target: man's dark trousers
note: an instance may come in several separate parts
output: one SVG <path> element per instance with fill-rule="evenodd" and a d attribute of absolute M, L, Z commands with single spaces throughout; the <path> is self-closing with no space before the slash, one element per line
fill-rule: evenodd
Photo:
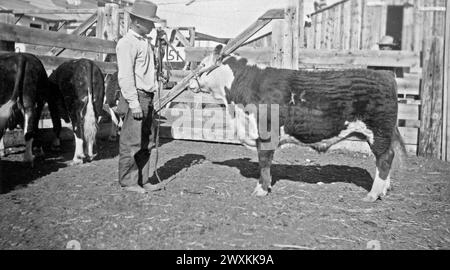
<path fill-rule="evenodd" d="M 119 182 L 122 187 L 134 186 L 139 185 L 145 185 L 148 181 L 149 175 L 150 151 L 155 145 L 155 125 L 153 117 L 153 93 L 146 93 L 138 90 L 139 101 L 143 114 L 143 119 L 139 120 L 134 119 L 131 110 L 126 105 L 126 112 L 122 128 L 121 128 L 119 152 Z M 127 103 L 122 97 L 119 103 Z"/>

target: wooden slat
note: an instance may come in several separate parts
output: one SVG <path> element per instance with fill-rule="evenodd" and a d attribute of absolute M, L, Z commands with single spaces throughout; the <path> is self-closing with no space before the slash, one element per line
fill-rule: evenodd
<path fill-rule="evenodd" d="M 418 120 L 419 118 L 419 107 L 418 105 L 410 104 L 398 104 L 398 119 L 405 119 Z"/>
<path fill-rule="evenodd" d="M 444 67 L 443 72 L 444 76 L 443 101 L 443 117 L 442 140 L 442 159 L 446 161 L 450 161 L 450 88 L 450 50 L 450 1 L 447 1 L 446 4 L 445 33 L 444 48 Z"/>
<path fill-rule="evenodd" d="M 97 20 L 97 11 L 92 15 L 75 29 L 71 34 L 74 35 L 81 35 L 85 34 L 85 32 L 95 24 Z M 46 54 L 52 56 L 57 56 L 61 54 L 65 49 L 66 48 L 60 48 L 54 47 Z"/>
<path fill-rule="evenodd" d="M 399 131 L 406 145 L 417 145 L 418 142 L 419 130 L 418 128 L 404 127 L 399 127 Z"/>
<path fill-rule="evenodd" d="M 33 14 L 31 15 L 45 14 L 92 14 L 96 12 L 96 9 L 14 9 L 12 10 L 4 10 L 0 11 L 1 12 L 11 12 L 14 14 L 19 14 L 17 15 L 24 14 Z"/>
<path fill-rule="evenodd" d="M 419 55 L 413 52 L 397 51 L 384 51 L 366 50 L 352 51 L 330 50 L 299 49 L 299 62 L 300 66 L 326 65 L 367 66 L 409 67 L 415 67 L 419 65 Z M 270 50 L 266 48 L 242 48 L 236 51 L 240 56 L 251 59 L 258 63 L 266 63 L 270 62 L 271 58 Z M 196 47 L 194 48 L 186 48 L 186 58 L 190 61 L 200 61 L 215 49 L 212 48 Z"/>
<path fill-rule="evenodd" d="M 408 78 L 396 78 L 397 85 L 399 94 L 412 95 L 420 95 L 420 82 L 419 77 L 417 74 L 416 77 Z"/>
<path fill-rule="evenodd" d="M 0 23 L 0 40 L 11 41 L 30 44 L 71 49 L 103 53 L 115 53 L 116 42 L 104 40 L 94 38 L 82 37 L 66 34 L 44 30 L 28 28 L 28 27 L 19 26 Z"/>
<path fill-rule="evenodd" d="M 75 58 L 69 58 L 52 56 L 42 55 L 36 55 L 44 65 L 45 69 L 49 70 L 53 70 L 60 66 L 63 63 L 70 60 L 72 60 Z M 108 62 L 110 63 L 104 62 L 94 61 L 97 66 L 101 69 L 103 73 L 108 74 L 112 74 L 116 72 L 117 70 L 117 64 L 113 62 Z M 0 51 L 0 54 L 10 53 L 12 52 L 4 51 Z"/>
<path fill-rule="evenodd" d="M 351 26 L 350 45 L 350 49 L 352 49 L 357 50 L 361 48 L 360 46 L 361 42 L 362 10 L 362 0 L 351 0 Z"/>
<path fill-rule="evenodd" d="M 304 49 L 299 52 L 299 58 L 300 64 L 326 64 L 331 65 L 338 64 L 342 65 L 347 64 L 357 65 L 376 66 L 399 67 L 415 67 L 419 65 L 419 57 L 418 53 L 402 51 L 387 51 L 365 50 L 342 51 L 340 50 L 314 50 Z"/>
<path fill-rule="evenodd" d="M 260 17 L 259 16 L 258 20 L 265 20 L 280 19 L 284 19 L 285 15 L 285 13 L 283 9 L 273 9 L 268 11 Z"/>
<path fill-rule="evenodd" d="M 190 42 L 184 37 L 182 33 L 177 30 L 175 30 L 175 35 L 178 40 L 183 44 L 183 46 L 187 47 L 191 46 Z"/>
<path fill-rule="evenodd" d="M 422 108 L 420 117 L 421 121 L 419 148 L 419 155 L 429 157 L 441 158 L 442 134 L 442 116 L 443 76 L 443 72 L 442 68 L 444 59 L 444 54 L 443 50 L 444 42 L 444 38 L 435 36 L 432 41 L 432 44 L 429 56 L 423 71 L 423 78 L 425 78 L 421 91 Z"/>
<path fill-rule="evenodd" d="M 345 65 L 349 66 L 353 65 L 358 66 L 379 66 L 402 67 L 414 67 L 419 65 L 419 55 L 413 52 L 399 51 L 387 51 L 365 50 L 352 51 L 336 50 L 325 50 L 299 49 L 299 64 L 308 66 L 315 65 Z M 271 58 L 270 48 L 246 48 L 248 47 L 239 49 L 236 53 L 243 57 L 251 59 L 258 63 L 265 63 L 270 62 Z M 188 61 L 200 61 L 214 50 L 214 48 L 196 47 L 191 48 L 186 48 L 186 57 Z"/>

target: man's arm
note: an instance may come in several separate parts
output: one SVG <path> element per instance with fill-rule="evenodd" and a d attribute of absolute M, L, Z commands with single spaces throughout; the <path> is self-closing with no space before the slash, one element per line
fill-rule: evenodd
<path fill-rule="evenodd" d="M 118 82 L 123 96 L 128 103 L 130 108 L 133 112 L 137 111 L 141 111 L 135 81 L 134 67 L 137 53 L 131 44 L 124 42 L 119 42 L 116 48 L 117 59 L 118 69 Z"/>

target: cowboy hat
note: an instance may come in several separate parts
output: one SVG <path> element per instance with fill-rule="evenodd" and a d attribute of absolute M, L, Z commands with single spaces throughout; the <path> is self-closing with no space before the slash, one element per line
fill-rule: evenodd
<path fill-rule="evenodd" d="M 156 14 L 157 9 L 157 5 L 152 2 L 144 0 L 136 0 L 131 8 L 130 7 L 124 9 L 130 14 L 140 18 L 143 19 L 154 22 L 158 22 L 161 20 Z"/>
<path fill-rule="evenodd" d="M 394 46 L 398 45 L 394 42 L 394 38 L 390 36 L 383 36 L 380 41 L 380 42 L 376 43 L 379 45 L 390 46 Z"/>

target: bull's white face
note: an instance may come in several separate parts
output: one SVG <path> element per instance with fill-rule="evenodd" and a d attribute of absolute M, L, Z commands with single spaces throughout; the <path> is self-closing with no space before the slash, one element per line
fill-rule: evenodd
<path fill-rule="evenodd" d="M 217 68 L 209 72 L 205 72 L 198 78 L 190 81 L 190 89 L 201 89 L 212 94 L 214 98 L 222 100 L 227 109 L 227 122 L 239 140 L 246 146 L 252 148 L 256 146 L 256 140 L 259 136 L 258 133 L 255 114 L 248 114 L 243 109 L 238 106 L 235 106 L 234 102 L 229 103 L 226 96 L 226 88 L 230 89 L 235 78 L 232 70 L 229 65 L 215 62 L 219 54 L 213 53 L 202 60 L 201 65 L 206 69 L 214 65 L 220 64 Z M 229 112 L 229 107 L 232 106 L 236 109 L 232 117 Z"/>
<path fill-rule="evenodd" d="M 214 98 L 221 100 L 226 104 L 227 103 L 226 94 L 225 88 L 231 89 L 234 78 L 233 72 L 229 66 L 225 64 L 219 63 L 218 67 L 210 72 L 206 72 L 202 74 L 199 78 L 190 80 L 190 89 L 201 89 L 212 94 Z M 201 64 L 205 69 L 210 67 L 216 64 L 217 55 L 211 54 L 202 60 Z"/>

